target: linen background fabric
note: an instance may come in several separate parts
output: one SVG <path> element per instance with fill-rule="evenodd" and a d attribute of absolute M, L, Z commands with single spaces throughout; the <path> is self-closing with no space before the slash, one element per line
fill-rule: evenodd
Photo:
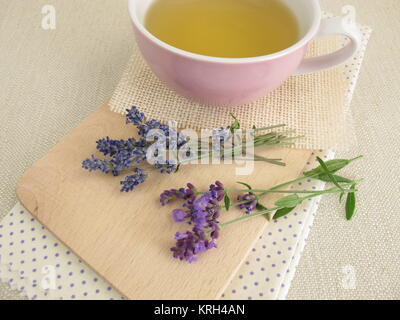
<path fill-rule="evenodd" d="M 133 49 L 133 35 L 125 1 L 99 0 L 48 0 L 0 0 L 0 204 L 2 216 L 16 203 L 15 186 L 19 177 L 53 145 L 112 95 L 121 77 Z M 400 298 L 399 215 L 397 194 L 399 177 L 398 161 L 400 157 L 399 136 L 400 115 L 399 111 L 400 37 L 397 31 L 400 27 L 400 2 L 396 0 L 320 0 L 324 10 L 339 14 L 341 5 L 351 4 L 357 7 L 358 22 L 371 26 L 374 32 L 370 42 L 352 104 L 355 131 L 358 143 L 349 153 L 337 153 L 338 157 L 350 157 L 364 153 L 365 159 L 354 164 L 348 172 L 351 176 L 367 178 L 360 189 L 358 210 L 352 223 L 344 220 L 341 206 L 331 197 L 323 198 L 297 272 L 288 295 L 288 299 L 396 299 Z M 57 30 L 41 29 L 42 6 L 52 4 L 57 12 Z M 5 284 L 0 284 L 0 299 L 20 298 Z M 356 280 L 354 286 L 345 285 L 349 271 L 355 271 Z"/>

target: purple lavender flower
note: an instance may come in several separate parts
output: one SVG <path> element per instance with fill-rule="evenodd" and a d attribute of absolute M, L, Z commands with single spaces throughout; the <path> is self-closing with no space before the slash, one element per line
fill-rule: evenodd
<path fill-rule="evenodd" d="M 103 172 L 104 173 L 108 173 L 112 171 L 113 170 L 113 166 L 111 162 L 107 160 L 98 159 L 93 155 L 92 154 L 91 158 L 87 159 L 82 162 L 82 167 L 90 171 L 94 171 L 99 170 Z"/>
<path fill-rule="evenodd" d="M 142 162 L 146 160 L 146 149 L 137 148 L 137 149 L 132 150 L 131 152 L 132 162 L 133 160 L 136 164 L 140 164 Z"/>
<path fill-rule="evenodd" d="M 225 142 L 229 140 L 231 136 L 231 132 L 229 128 L 230 127 L 226 128 L 221 127 L 220 129 L 216 129 L 212 130 L 212 142 L 214 150 L 219 151 L 220 151 L 224 148 Z"/>
<path fill-rule="evenodd" d="M 160 202 L 162 206 L 164 206 L 171 201 L 177 199 L 185 199 L 186 193 L 185 189 L 183 188 L 178 189 L 180 190 L 175 189 L 165 190 L 160 196 Z"/>
<path fill-rule="evenodd" d="M 126 117 L 126 124 L 131 123 L 137 126 L 141 124 L 142 124 L 143 121 L 145 117 L 144 113 L 142 113 L 134 106 L 130 109 L 126 109 L 127 112 Z"/>
<path fill-rule="evenodd" d="M 148 133 L 152 130 L 161 129 L 159 130 L 165 131 L 162 129 L 165 129 L 163 125 L 158 121 L 154 120 L 150 120 L 142 124 L 138 125 L 138 134 L 144 138 L 147 138 Z M 157 140 L 157 138 L 154 139 Z"/>
<path fill-rule="evenodd" d="M 126 150 L 121 150 L 112 158 L 111 162 L 114 166 L 113 170 L 113 174 L 116 176 L 120 174 L 123 170 L 128 169 L 131 167 L 133 160 L 132 153 Z"/>
<path fill-rule="evenodd" d="M 238 207 L 245 210 L 246 214 L 249 214 L 256 209 L 257 203 L 256 197 L 255 196 L 250 194 L 245 194 L 247 195 L 238 195 L 237 198 L 238 201 L 244 203 L 239 204 Z"/>
<path fill-rule="evenodd" d="M 210 192 L 204 193 L 198 197 L 195 187 L 191 184 L 187 185 L 187 189 L 182 188 L 178 190 L 174 189 L 164 191 L 160 197 L 161 204 L 163 205 L 173 199 L 179 198 L 185 201 L 183 205 L 184 209 L 176 209 L 171 212 L 175 222 L 186 222 L 194 227 L 184 233 L 178 233 L 175 235 L 176 245 L 171 250 L 175 258 L 192 262 L 196 260 L 198 254 L 205 251 L 216 247 L 216 241 L 219 236 L 219 223 L 218 219 L 220 214 L 220 209 L 219 202 L 223 199 L 220 195 L 223 190 L 223 184 L 218 181 L 215 184 L 210 186 Z"/>
<path fill-rule="evenodd" d="M 185 221 L 185 218 L 191 213 L 181 209 L 176 209 L 172 211 L 172 214 L 175 222 L 181 222 Z"/>
<path fill-rule="evenodd" d="M 134 146 L 138 148 L 145 148 L 147 145 L 148 144 L 145 138 L 140 138 L 137 142 L 135 139 L 131 138 L 132 139 L 128 139 L 128 143 L 129 142 L 133 143 Z"/>
<path fill-rule="evenodd" d="M 127 109 L 126 118 L 126 123 L 130 123 L 137 127 L 140 139 L 130 138 L 126 140 L 115 140 L 108 137 L 96 141 L 96 146 L 97 150 L 106 156 L 111 157 L 108 159 L 99 159 L 94 156 L 83 161 L 82 167 L 90 171 L 98 170 L 104 173 L 112 173 L 115 177 L 128 170 L 133 170 L 134 174 L 127 177 L 120 183 L 124 186 L 121 191 L 128 191 L 132 190 L 138 185 L 144 181 L 144 172 L 135 167 L 147 159 L 149 146 L 155 146 L 147 140 L 152 138 L 155 142 L 160 144 L 161 148 L 156 147 L 154 157 L 151 159 L 154 167 L 162 173 L 170 174 L 176 171 L 178 167 L 177 161 L 163 156 L 168 150 L 179 150 L 189 139 L 174 127 L 162 124 L 158 121 L 154 120 L 145 121 L 145 115 L 135 107 L 130 108 L 132 109 Z M 149 132 L 154 129 L 158 130 L 148 136 Z"/>
<path fill-rule="evenodd" d="M 146 177 L 144 171 L 139 168 L 135 168 L 134 170 L 135 174 L 125 177 L 125 180 L 120 182 L 123 187 L 121 188 L 121 192 L 127 192 L 131 191 L 139 185 L 145 181 Z"/>
<path fill-rule="evenodd" d="M 175 189 L 165 190 L 160 196 L 160 202 L 162 206 L 163 206 L 170 202 L 171 201 L 176 199 L 187 200 L 190 198 L 196 198 L 195 194 L 196 190 L 194 185 L 190 183 L 188 183 L 186 188 Z"/>
<path fill-rule="evenodd" d="M 183 207 L 189 209 L 191 213 L 189 221 L 192 223 L 196 224 L 196 219 L 201 219 L 197 221 L 204 221 L 199 217 L 204 215 L 198 212 L 206 212 L 207 222 L 211 223 L 218 218 L 220 213 L 219 209 L 219 203 L 223 198 L 218 195 L 222 187 L 223 189 L 223 184 L 217 181 L 218 186 L 214 185 L 210 185 L 210 189 L 218 188 L 214 192 L 210 192 L 202 194 L 198 199 L 197 197 L 197 193 L 194 186 L 192 184 L 188 184 L 188 189 L 186 189 L 187 196 L 183 205 Z"/>
<path fill-rule="evenodd" d="M 196 227 L 200 228 L 204 228 L 208 227 L 208 219 L 209 213 L 206 211 L 201 211 L 200 210 L 192 212 L 190 217 L 191 222 L 193 222 Z"/>
<path fill-rule="evenodd" d="M 212 197 L 220 201 L 224 198 L 225 193 L 224 189 L 224 185 L 219 181 L 216 181 L 215 184 L 210 185 L 209 191 L 211 192 Z"/>
<path fill-rule="evenodd" d="M 105 137 L 107 138 L 97 140 L 96 142 L 97 146 L 97 150 L 107 156 L 108 155 L 112 156 L 122 149 L 125 149 L 126 145 L 125 141 L 123 140 L 113 140 L 108 137 Z"/>
<path fill-rule="evenodd" d="M 207 209 L 208 204 L 212 198 L 212 197 L 211 193 L 206 193 L 202 195 L 201 196 L 201 197 L 193 202 L 193 210 L 196 211 L 203 211 Z"/>
<path fill-rule="evenodd" d="M 160 172 L 170 174 L 176 171 L 178 167 L 175 160 L 167 160 L 164 162 L 165 161 L 156 162 L 154 166 L 157 170 L 158 168 Z"/>
<path fill-rule="evenodd" d="M 186 136 L 181 132 L 172 127 L 168 127 L 168 129 L 164 131 L 166 135 L 167 139 L 166 143 L 169 150 L 178 150 L 182 148 L 188 141 L 188 137 Z"/>
<path fill-rule="evenodd" d="M 195 228 L 191 231 L 186 231 L 185 233 L 181 233 L 177 232 L 175 236 L 176 243 L 175 247 L 172 247 L 171 250 L 173 253 L 173 257 L 181 260 L 185 260 L 190 263 L 197 260 L 197 255 L 203 252 L 217 247 L 214 239 L 208 239 L 204 231 L 198 228 Z"/>
<path fill-rule="evenodd" d="M 113 157 L 112 162 L 117 166 L 122 162 L 127 162 L 125 161 L 131 160 L 129 164 L 125 164 L 121 163 L 121 166 L 128 168 L 130 164 L 134 161 L 138 164 L 146 158 L 146 146 L 147 142 L 143 139 L 137 141 L 133 138 L 126 140 L 113 140 L 108 137 L 97 140 L 97 149 L 105 155 L 109 155 Z"/>

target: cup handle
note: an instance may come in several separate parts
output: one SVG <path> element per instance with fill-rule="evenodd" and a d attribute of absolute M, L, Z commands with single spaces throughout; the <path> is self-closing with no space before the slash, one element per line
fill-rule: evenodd
<path fill-rule="evenodd" d="M 355 22 L 346 21 L 343 17 L 337 17 L 333 18 L 329 18 L 322 20 L 319 30 L 316 36 L 316 38 L 332 35 L 345 35 L 351 40 L 345 47 L 333 53 L 317 57 L 308 58 L 303 60 L 295 74 L 298 75 L 312 73 L 332 68 L 343 63 L 352 57 L 360 47 L 362 42 L 361 32 Z"/>

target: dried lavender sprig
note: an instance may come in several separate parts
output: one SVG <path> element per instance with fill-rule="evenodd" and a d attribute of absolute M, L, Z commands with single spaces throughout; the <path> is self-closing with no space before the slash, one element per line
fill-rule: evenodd
<path fill-rule="evenodd" d="M 280 159 L 270 159 L 256 155 L 254 156 L 259 159 L 234 158 L 238 160 L 260 161 L 267 162 L 285 167 L 285 163 L 281 162 Z M 195 160 L 199 160 L 213 156 L 213 150 L 206 149 L 207 153 L 203 153 L 193 158 L 181 160 L 177 159 L 179 164 L 184 164 Z M 291 146 L 295 143 L 290 143 L 280 142 L 278 139 L 273 141 L 263 142 L 258 142 L 254 144 L 254 147 L 267 146 L 271 145 L 278 146 Z M 243 152 L 246 148 L 247 145 L 244 141 L 241 145 L 233 148 L 224 149 L 224 152 L 227 154 L 233 153 L 241 151 Z M 288 137 L 280 141 L 285 141 L 294 140 L 303 137 Z M 203 151 L 201 149 L 197 151 Z"/>
<path fill-rule="evenodd" d="M 90 171 L 99 170 L 106 174 L 112 173 L 115 177 L 127 171 L 133 170 L 133 175 L 128 176 L 121 182 L 122 186 L 121 191 L 124 192 L 132 190 L 139 185 L 144 182 L 147 175 L 143 172 L 143 177 L 139 174 L 144 167 L 140 164 L 148 159 L 146 153 L 151 144 L 146 139 L 148 134 L 152 129 L 156 129 L 162 132 L 164 138 L 167 137 L 166 144 L 166 150 L 175 152 L 177 155 L 180 148 L 188 142 L 188 138 L 179 131 L 155 120 L 146 120 L 144 113 L 140 112 L 135 106 L 127 110 L 126 117 L 126 123 L 134 125 L 138 130 L 139 136 L 142 136 L 139 140 L 132 138 L 125 140 L 114 140 L 107 137 L 103 139 L 99 139 L 96 143 L 97 150 L 105 155 L 110 157 L 110 159 L 99 159 L 94 156 L 83 161 L 82 167 Z M 294 144 L 291 142 L 299 137 L 288 137 L 284 135 L 293 132 L 289 130 L 281 132 L 271 132 L 259 135 L 254 137 L 256 147 L 264 145 L 285 146 Z M 160 172 L 169 174 L 174 172 L 185 162 L 197 159 L 189 158 L 191 159 L 177 161 L 161 159 L 155 162 L 153 167 Z M 216 136 L 220 142 L 224 142 L 231 138 L 234 130 L 240 128 L 240 123 L 233 115 L 234 121 L 230 127 L 220 129 L 215 131 L 223 136 Z M 228 148 L 224 148 L 222 157 L 227 154 L 231 154 L 237 157 L 239 152 L 242 154 L 246 144 L 242 141 L 241 145 Z M 250 160 L 268 162 L 277 165 L 286 165 L 279 159 L 270 159 L 255 155 L 254 159 L 240 158 L 242 160 Z M 281 124 L 262 128 L 254 128 L 252 132 L 260 132 L 283 127 L 286 125 Z M 210 156 L 211 152 L 203 153 L 201 149 L 195 151 L 198 160 Z M 161 137 L 153 136 L 156 142 Z"/>

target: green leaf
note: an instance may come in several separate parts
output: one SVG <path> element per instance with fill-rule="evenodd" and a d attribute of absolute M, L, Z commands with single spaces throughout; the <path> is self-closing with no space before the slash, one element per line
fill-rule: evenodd
<path fill-rule="evenodd" d="M 350 160 L 340 159 L 334 159 L 336 160 L 332 160 L 325 162 L 326 167 L 327 167 L 329 172 L 334 173 L 338 171 L 347 166 L 351 162 Z M 310 171 L 304 173 L 305 176 L 309 176 L 319 174 L 326 174 L 321 166 L 318 167 Z"/>
<path fill-rule="evenodd" d="M 257 202 L 256 208 L 259 212 L 260 211 L 268 210 L 268 208 L 259 202 Z"/>
<path fill-rule="evenodd" d="M 237 183 L 242 185 L 246 187 L 250 190 L 252 190 L 252 188 L 249 184 L 242 182 L 237 182 Z M 249 191 L 249 194 L 255 196 L 255 197 L 258 201 L 258 196 L 253 193 L 254 192 Z"/>
<path fill-rule="evenodd" d="M 249 184 L 242 182 L 237 182 L 237 183 L 242 185 L 246 187 L 251 190 L 252 188 Z"/>
<path fill-rule="evenodd" d="M 351 192 L 353 193 L 348 193 L 345 207 L 346 211 L 346 216 L 347 220 L 351 220 L 355 212 L 356 206 L 356 199 L 355 192 Z M 353 184 L 350 189 L 351 189 L 355 190 L 356 184 Z"/>
<path fill-rule="evenodd" d="M 302 202 L 302 200 L 298 195 L 294 194 L 287 196 L 281 198 L 275 202 L 275 205 L 278 207 L 287 208 L 291 208 L 295 207 Z"/>
<path fill-rule="evenodd" d="M 359 156 L 357 157 L 349 160 L 345 159 L 336 159 L 325 162 L 326 165 L 331 173 L 334 173 L 342 169 L 354 161 L 362 158 L 364 156 Z M 304 173 L 305 176 L 309 176 L 318 174 L 322 174 L 324 173 L 320 165 L 319 167 Z"/>
<path fill-rule="evenodd" d="M 342 192 L 339 197 L 339 203 L 341 203 L 344 195 L 344 193 Z"/>
<path fill-rule="evenodd" d="M 178 164 L 174 172 L 175 172 L 175 173 L 179 171 L 181 164 Z"/>
<path fill-rule="evenodd" d="M 278 219 L 284 216 L 285 216 L 291 212 L 296 208 L 294 207 L 290 208 L 284 208 L 277 210 L 273 218 L 276 219 Z"/>
<path fill-rule="evenodd" d="M 331 182 L 337 186 L 340 190 L 344 191 L 344 189 L 339 184 L 335 178 L 329 170 L 325 162 L 319 157 L 316 157 L 317 160 L 320 164 L 321 168 L 324 172 L 329 177 L 331 178 Z"/>
<path fill-rule="evenodd" d="M 269 209 L 258 201 L 256 206 L 256 208 L 258 211 L 262 211 L 267 210 Z M 247 188 L 251 190 L 252 188 L 249 184 L 242 182 L 237 182 L 237 183 L 247 187 Z M 255 195 L 254 193 L 250 192 L 249 193 L 249 194 L 254 195 Z M 257 201 L 258 199 L 258 198 L 256 195 Z"/>
<path fill-rule="evenodd" d="M 228 194 L 225 193 L 224 198 L 225 209 L 228 211 L 229 211 L 231 203 L 231 201 L 228 195 Z"/>
<path fill-rule="evenodd" d="M 236 117 L 231 113 L 230 116 L 231 114 L 231 116 L 234 120 L 231 125 L 230 127 L 230 131 L 233 133 L 235 132 L 233 131 L 240 129 L 240 123 Z"/>
<path fill-rule="evenodd" d="M 277 165 L 282 166 L 286 166 L 286 163 L 285 163 L 281 161 L 283 159 L 271 159 L 257 155 L 254 155 L 254 161 L 258 161 L 261 162 L 261 161 Z"/>
<path fill-rule="evenodd" d="M 332 174 L 333 175 L 337 182 L 346 183 L 350 183 L 353 181 L 351 180 L 341 176 Z M 331 180 L 331 178 L 326 174 L 322 174 L 315 178 L 317 179 L 326 182 L 330 182 Z"/>

